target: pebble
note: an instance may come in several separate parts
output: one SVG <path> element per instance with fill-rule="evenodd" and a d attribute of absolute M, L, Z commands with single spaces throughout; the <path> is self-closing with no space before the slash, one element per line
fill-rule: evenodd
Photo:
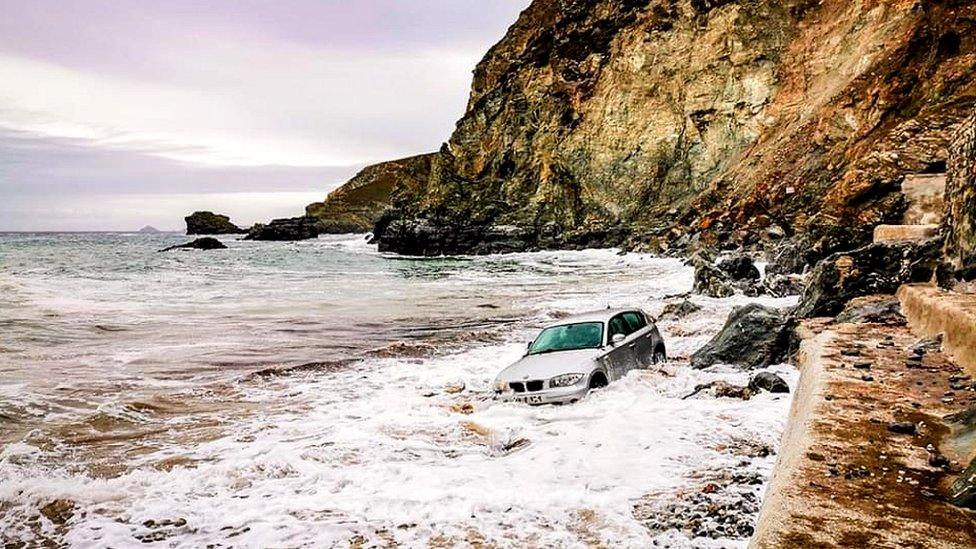
<path fill-rule="evenodd" d="M 888 424 L 888 430 L 893 433 L 900 434 L 915 434 L 917 431 L 917 425 L 912 422 L 897 422 Z"/>
<path fill-rule="evenodd" d="M 868 361 L 863 361 L 865 362 L 857 362 L 853 365 L 855 369 L 870 369 L 872 365 L 872 363 Z"/>
<path fill-rule="evenodd" d="M 870 382 L 874 381 L 874 377 L 873 376 L 869 374 L 861 375 L 861 379 L 866 382 Z"/>

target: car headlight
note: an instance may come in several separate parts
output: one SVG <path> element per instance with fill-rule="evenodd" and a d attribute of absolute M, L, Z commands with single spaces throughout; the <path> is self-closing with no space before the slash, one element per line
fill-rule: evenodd
<path fill-rule="evenodd" d="M 549 388 L 562 387 L 566 387 L 574 385 L 580 381 L 585 375 L 581 373 L 572 373 L 556 376 L 549 380 Z"/>

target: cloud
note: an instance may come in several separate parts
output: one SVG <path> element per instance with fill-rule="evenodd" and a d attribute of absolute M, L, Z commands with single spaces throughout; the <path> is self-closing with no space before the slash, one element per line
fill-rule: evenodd
<path fill-rule="evenodd" d="M 106 204 L 118 197 L 204 193 L 328 191 L 364 164 L 438 149 L 463 112 L 475 63 L 504 32 L 530 0 L 284 0 L 276 3 L 259 0 L 171 0 L 167 2 L 34 0 L 27 2 L 0 0 L 0 179 L 0 203 L 19 204 L 18 214 L 8 207 L 0 217 L 0 230 L 37 224 L 37 213 L 59 193 L 67 205 L 96 196 Z M 91 223 L 62 208 L 69 225 L 89 229 L 99 221 L 117 228 L 130 222 L 101 209 Z M 53 208 L 47 222 L 63 227 Z"/>

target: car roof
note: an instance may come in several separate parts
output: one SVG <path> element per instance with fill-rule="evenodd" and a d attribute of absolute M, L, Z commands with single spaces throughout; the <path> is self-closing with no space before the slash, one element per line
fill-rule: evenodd
<path fill-rule="evenodd" d="M 638 308 L 609 308 L 600 310 L 593 311 L 572 315 L 547 324 L 544 328 L 584 322 L 606 322 L 618 314 L 625 312 L 642 312 Z"/>

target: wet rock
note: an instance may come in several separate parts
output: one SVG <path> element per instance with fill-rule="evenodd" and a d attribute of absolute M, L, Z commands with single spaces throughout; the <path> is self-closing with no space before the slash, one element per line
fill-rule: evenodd
<path fill-rule="evenodd" d="M 789 393 L 789 387 L 785 380 L 777 374 L 770 372 L 758 372 L 751 378 L 748 386 L 750 390 L 756 393 L 763 390 L 773 393 Z"/>
<path fill-rule="evenodd" d="M 788 310 L 771 308 L 755 303 L 733 309 L 720 332 L 691 357 L 692 368 L 700 369 L 719 363 L 732 364 L 748 368 L 762 368 L 770 365 L 784 362 L 788 356 L 793 324 L 793 319 Z"/>
<path fill-rule="evenodd" d="M 664 307 L 658 319 L 659 320 L 676 320 L 684 318 L 701 310 L 703 308 L 687 299 L 685 299 L 679 302 L 669 303 Z"/>
<path fill-rule="evenodd" d="M 836 318 L 838 323 L 872 323 L 894 325 L 903 325 L 907 322 L 901 313 L 901 306 L 898 299 L 889 295 L 878 295 L 853 298 Z"/>
<path fill-rule="evenodd" d="M 158 251 L 163 252 L 179 249 L 195 249 L 206 250 L 225 249 L 228 247 L 214 237 L 204 237 L 196 239 L 191 242 L 179 245 L 171 246 Z"/>
<path fill-rule="evenodd" d="M 681 398 L 684 400 L 694 396 L 703 395 L 712 396 L 716 398 L 735 398 L 743 400 L 748 400 L 758 392 L 749 386 L 737 386 L 721 380 L 717 380 L 708 383 L 696 385 L 695 389 L 689 394 Z"/>
<path fill-rule="evenodd" d="M 246 235 L 245 240 L 292 241 L 318 238 L 320 229 L 317 219 L 309 216 L 273 220 L 268 224 L 255 224 Z"/>
<path fill-rule="evenodd" d="M 688 259 L 688 263 L 695 268 L 693 292 L 715 298 L 722 298 L 734 295 L 735 291 L 728 273 L 716 265 L 710 253 L 705 250 L 701 250 Z"/>
<path fill-rule="evenodd" d="M 898 434 L 915 434 L 917 431 L 917 425 L 913 422 L 895 422 L 889 424 L 887 428 L 890 432 Z"/>
<path fill-rule="evenodd" d="M 876 294 L 894 294 L 903 283 L 930 281 L 938 262 L 939 250 L 938 238 L 922 242 L 876 243 L 848 252 L 837 253 L 821 261 L 813 270 L 796 311 L 799 318 L 836 315 L 842 311 L 847 303 L 855 298 Z"/>
<path fill-rule="evenodd" d="M 802 275 L 790 274 L 772 274 L 768 273 L 762 282 L 762 293 L 778 298 L 802 294 L 805 287 L 805 279 Z"/>
<path fill-rule="evenodd" d="M 210 235 L 239 234 L 247 232 L 247 231 L 231 223 L 228 216 L 207 211 L 198 211 L 184 218 L 187 228 L 186 235 Z"/>
<path fill-rule="evenodd" d="M 73 517 L 75 505 L 73 501 L 65 499 L 57 499 L 41 507 L 40 514 L 56 525 L 62 525 L 68 522 Z"/>
<path fill-rule="evenodd" d="M 910 348 L 910 352 L 918 356 L 922 356 L 930 352 L 937 352 L 941 351 L 943 338 L 942 334 L 933 337 L 920 339 Z"/>
<path fill-rule="evenodd" d="M 745 255 L 739 255 L 721 260 L 718 265 L 719 269 L 726 273 L 729 278 L 734 281 L 741 281 L 745 280 L 754 281 L 758 281 L 761 274 L 751 258 Z"/>
<path fill-rule="evenodd" d="M 949 491 L 949 501 L 954 505 L 970 509 L 976 510 L 976 459 L 974 459 L 964 471 L 960 475 L 952 485 Z"/>

